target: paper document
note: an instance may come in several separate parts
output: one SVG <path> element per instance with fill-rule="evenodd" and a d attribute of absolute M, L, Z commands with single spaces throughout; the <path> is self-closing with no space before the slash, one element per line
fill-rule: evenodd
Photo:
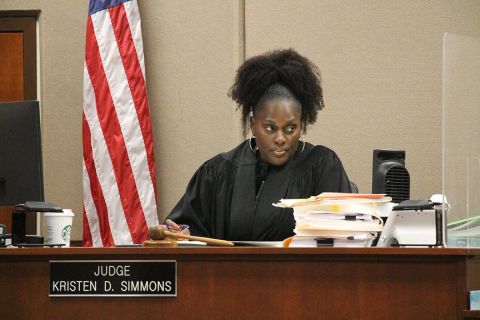
<path fill-rule="evenodd" d="M 235 246 L 244 246 L 263 247 L 282 247 L 282 241 L 231 241 L 233 242 Z"/>
<path fill-rule="evenodd" d="M 208 245 L 204 242 L 199 241 L 179 240 L 181 241 L 177 241 L 177 245 L 180 247 L 195 247 L 202 246 L 206 246 Z"/>

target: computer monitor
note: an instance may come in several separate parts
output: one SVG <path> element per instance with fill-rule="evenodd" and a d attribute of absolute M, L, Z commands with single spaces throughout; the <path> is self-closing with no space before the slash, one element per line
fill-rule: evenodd
<path fill-rule="evenodd" d="M 14 206 L 18 204 L 22 204 L 28 201 L 44 201 L 43 174 L 41 149 L 40 118 L 39 105 L 38 101 L 24 101 L 20 102 L 10 102 L 0 103 L 0 206 Z"/>

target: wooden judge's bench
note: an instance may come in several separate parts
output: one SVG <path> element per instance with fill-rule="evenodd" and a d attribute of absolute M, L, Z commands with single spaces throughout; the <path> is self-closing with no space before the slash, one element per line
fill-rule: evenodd
<path fill-rule="evenodd" d="M 480 249 L 424 248 L 271 248 L 246 247 L 222 248 L 206 247 L 182 248 L 0 248 L 0 319 L 7 319 L 443 319 L 480 319 L 480 311 L 468 311 L 467 290 L 480 290 Z M 49 264 L 50 260 L 173 260 L 177 261 L 177 297 L 122 297 L 49 297 Z"/>

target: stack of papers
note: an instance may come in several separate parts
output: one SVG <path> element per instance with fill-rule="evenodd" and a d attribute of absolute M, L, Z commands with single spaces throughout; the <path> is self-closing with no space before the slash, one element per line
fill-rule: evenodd
<path fill-rule="evenodd" d="M 372 241 L 378 233 L 382 231 L 383 223 L 381 216 L 388 216 L 394 205 L 391 198 L 381 194 L 324 193 L 305 199 L 282 199 L 273 206 L 293 208 L 296 225 L 294 230 L 295 236 L 284 241 L 284 246 L 293 247 L 314 247 L 323 246 L 346 247 L 363 247 L 370 246 Z"/>

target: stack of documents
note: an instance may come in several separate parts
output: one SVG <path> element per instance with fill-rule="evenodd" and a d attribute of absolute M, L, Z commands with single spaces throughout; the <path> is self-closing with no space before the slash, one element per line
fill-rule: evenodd
<path fill-rule="evenodd" d="M 284 241 L 284 246 L 291 247 L 313 247 L 324 246 L 347 247 L 363 247 L 370 246 L 372 241 L 378 233 L 382 231 L 383 223 L 381 216 L 388 216 L 394 205 L 391 198 L 381 194 L 324 193 L 307 199 L 282 199 L 274 206 L 293 208 L 296 225 L 294 230 L 295 236 Z"/>

